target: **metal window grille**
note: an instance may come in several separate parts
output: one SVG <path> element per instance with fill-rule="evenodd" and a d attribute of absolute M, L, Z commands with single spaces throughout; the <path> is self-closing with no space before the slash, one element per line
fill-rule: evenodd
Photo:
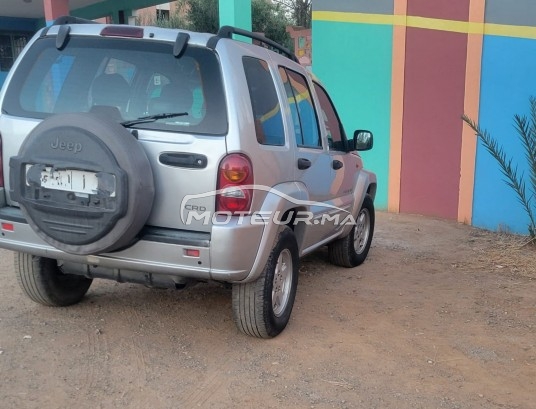
<path fill-rule="evenodd" d="M 0 71 L 9 71 L 13 64 L 15 60 L 22 51 L 31 37 L 31 34 L 27 33 L 4 33 L 0 33 Z"/>

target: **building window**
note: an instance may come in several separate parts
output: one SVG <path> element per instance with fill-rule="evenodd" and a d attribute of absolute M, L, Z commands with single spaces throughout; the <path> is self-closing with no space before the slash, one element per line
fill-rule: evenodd
<path fill-rule="evenodd" d="M 20 54 L 31 37 L 31 33 L 12 33 L 0 32 L 0 71 L 9 71 L 18 55 Z"/>
<path fill-rule="evenodd" d="M 164 20 L 169 21 L 170 17 L 170 12 L 169 10 L 157 9 L 156 12 L 156 16 L 158 21 L 160 21 Z"/>

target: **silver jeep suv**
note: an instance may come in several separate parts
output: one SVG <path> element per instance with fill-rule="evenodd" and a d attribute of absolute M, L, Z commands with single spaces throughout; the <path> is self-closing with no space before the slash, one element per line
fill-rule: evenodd
<path fill-rule="evenodd" d="M 349 141 L 328 94 L 287 49 L 262 36 L 226 25 L 215 35 L 160 28 L 99 24 L 66 16 L 36 33 L 11 70 L 0 93 L 1 176 L 0 195 L 1 247 L 15 251 L 15 268 L 21 288 L 33 301 L 50 306 L 65 306 L 81 301 L 95 277 L 180 290 L 192 283 L 211 280 L 231 284 L 233 316 L 240 331 L 264 339 L 280 334 L 289 320 L 297 288 L 299 258 L 327 244 L 330 262 L 349 268 L 364 262 L 372 240 L 375 219 L 373 202 L 376 190 L 376 175 L 364 169 L 358 151 L 372 148 L 372 133 L 358 130 Z M 235 33 L 250 38 L 254 44 L 233 40 Z"/>

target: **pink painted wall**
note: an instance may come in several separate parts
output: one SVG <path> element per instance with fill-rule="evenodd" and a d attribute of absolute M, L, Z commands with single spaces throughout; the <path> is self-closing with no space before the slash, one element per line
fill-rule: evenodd
<path fill-rule="evenodd" d="M 460 118 L 464 111 L 464 98 L 467 46 L 467 35 L 458 33 L 408 27 L 406 34 L 406 53 L 402 147 L 400 211 L 457 220 L 458 214 L 458 204 L 460 175 L 462 122 Z M 449 1 L 438 1 L 412 0 L 408 2 L 408 14 L 436 18 L 466 20 L 468 16 L 468 0 L 456 2 L 456 7 Z"/>

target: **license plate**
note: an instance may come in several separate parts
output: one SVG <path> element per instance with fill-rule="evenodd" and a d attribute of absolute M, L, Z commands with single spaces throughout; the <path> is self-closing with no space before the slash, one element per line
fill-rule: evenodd
<path fill-rule="evenodd" d="M 63 169 L 61 170 L 54 170 L 50 167 L 46 167 L 45 170 L 41 171 L 40 182 L 41 187 L 49 189 L 58 190 L 82 194 L 96 194 L 98 190 L 99 181 L 96 173 L 87 171 Z M 110 196 L 115 198 L 115 189 Z M 27 166 L 27 172 L 31 166 Z"/>

